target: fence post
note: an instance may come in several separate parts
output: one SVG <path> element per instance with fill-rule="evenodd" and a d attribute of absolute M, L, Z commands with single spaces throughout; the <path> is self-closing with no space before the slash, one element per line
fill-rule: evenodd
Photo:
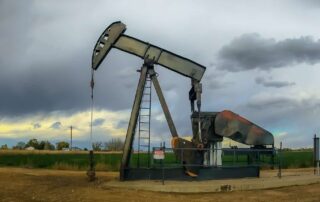
<path fill-rule="evenodd" d="M 320 148 L 319 141 L 319 136 L 318 138 L 315 134 L 314 139 L 314 153 L 313 157 L 314 163 L 313 161 L 314 165 L 314 174 L 316 174 L 316 169 L 317 171 L 317 175 L 320 175 L 319 167 L 320 155 L 320 151 L 318 150 L 320 150 L 319 146 Z"/>
<path fill-rule="evenodd" d="M 155 152 L 155 147 L 152 147 L 152 152 L 151 159 L 152 157 L 151 162 L 152 163 L 151 167 L 154 167 L 155 165 L 153 156 Z"/>
<path fill-rule="evenodd" d="M 280 142 L 279 157 L 279 165 L 278 176 L 281 180 L 282 174 L 281 168 L 282 164 L 281 166 L 282 162 L 282 142 Z"/>
<path fill-rule="evenodd" d="M 162 174 L 162 185 L 164 185 L 164 170 L 163 163 L 164 159 L 161 159 Z M 164 141 L 162 147 L 164 158 L 165 158 L 166 145 Z"/>
<path fill-rule="evenodd" d="M 272 171 L 274 168 L 274 157 L 275 153 L 274 144 L 272 144 L 272 154 L 271 159 L 272 167 Z"/>
<path fill-rule="evenodd" d="M 235 152 L 236 152 L 234 147 L 233 150 L 233 167 L 235 164 Z"/>
<path fill-rule="evenodd" d="M 313 150 L 313 163 L 314 171 L 314 175 L 316 175 L 316 154 L 315 150 L 316 144 L 316 135 L 315 133 L 313 140 L 314 145 Z"/>

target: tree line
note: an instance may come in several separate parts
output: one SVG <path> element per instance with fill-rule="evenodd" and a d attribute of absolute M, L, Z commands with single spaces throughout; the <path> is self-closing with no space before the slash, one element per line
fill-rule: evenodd
<path fill-rule="evenodd" d="M 92 143 L 92 147 L 94 151 L 122 151 L 124 146 L 124 141 L 122 139 L 118 138 L 112 138 L 112 139 L 106 142 L 100 142 L 102 141 Z"/>
<path fill-rule="evenodd" d="M 23 150 L 28 148 L 31 147 L 37 150 L 56 150 L 71 149 L 69 143 L 64 141 L 57 142 L 55 145 L 47 140 L 45 141 L 38 141 L 37 139 L 33 138 L 26 142 L 21 141 L 16 144 L 16 145 L 12 147 L 12 149 L 19 150 Z M 123 149 L 124 143 L 120 138 L 113 138 L 105 142 L 96 142 L 92 143 L 92 147 L 94 151 L 120 151 Z M 10 148 L 5 144 L 1 146 L 0 145 L 0 149 L 4 150 Z M 88 148 L 84 148 L 85 151 Z"/>
<path fill-rule="evenodd" d="M 26 142 L 26 143 L 22 141 L 18 142 L 15 146 L 12 147 L 12 149 L 21 150 L 26 149 L 30 147 L 31 147 L 37 150 L 62 150 L 65 148 L 69 148 L 69 143 L 64 141 L 57 142 L 55 145 L 49 141 L 48 140 L 44 141 L 38 141 L 37 139 L 33 138 Z"/>

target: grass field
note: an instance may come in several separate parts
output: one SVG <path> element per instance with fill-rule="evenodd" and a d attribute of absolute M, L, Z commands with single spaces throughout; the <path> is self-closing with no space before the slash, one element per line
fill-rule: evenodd
<path fill-rule="evenodd" d="M 285 168 L 300 168 L 313 167 L 313 152 L 311 151 L 286 151 L 282 153 L 282 167 Z"/>
<path fill-rule="evenodd" d="M 0 166 L 7 166 L 33 168 L 43 168 L 67 170 L 86 170 L 88 167 L 88 152 L 82 151 L 77 152 L 63 151 L 26 151 L 2 150 L 0 153 Z M 311 151 L 283 151 L 281 155 L 282 168 L 299 168 L 312 167 L 313 155 Z M 105 171 L 118 171 L 121 159 L 121 153 L 111 152 L 96 152 L 94 156 L 96 165 L 96 170 Z M 242 165 L 246 164 L 247 156 L 244 155 L 240 155 L 236 157 L 228 155 L 223 155 L 223 165 Z M 175 156 L 171 153 L 167 153 L 164 163 L 166 165 L 178 165 Z M 148 154 L 140 154 L 140 166 L 144 166 L 148 165 Z M 133 154 L 131 162 L 131 166 L 137 166 L 138 156 L 137 154 Z M 261 161 L 262 165 L 271 161 L 270 157 L 261 156 Z M 159 162 L 152 162 L 150 159 L 149 163 L 154 166 L 160 166 Z M 276 164 L 278 161 L 278 155 L 275 159 Z"/>

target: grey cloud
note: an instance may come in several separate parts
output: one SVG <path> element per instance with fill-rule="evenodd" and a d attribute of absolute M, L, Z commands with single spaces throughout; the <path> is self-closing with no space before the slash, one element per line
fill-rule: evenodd
<path fill-rule="evenodd" d="M 250 99 L 246 105 L 239 108 L 240 110 L 244 110 L 251 116 L 253 120 L 258 120 L 258 122 L 262 122 L 271 127 L 269 128 L 283 128 L 287 129 L 289 125 L 289 128 L 294 129 L 296 126 L 300 131 L 303 125 L 303 129 L 307 131 L 317 126 L 318 115 L 320 112 L 320 98 L 310 95 L 303 98 L 295 95 L 290 96 L 281 94 L 267 93 L 262 95 L 250 98 Z"/>
<path fill-rule="evenodd" d="M 293 0 L 295 1 L 291 1 L 294 2 L 299 8 L 299 9 L 303 8 L 312 9 L 310 10 L 317 9 L 320 7 L 320 4 L 318 0 L 306 0 L 302 2 L 299 0 Z"/>
<path fill-rule="evenodd" d="M 226 86 L 231 84 L 231 82 L 224 82 L 224 83 L 218 80 L 213 79 L 211 80 L 210 80 L 206 83 L 208 84 L 207 87 L 209 90 L 221 89 L 222 88 L 226 87 Z"/>
<path fill-rule="evenodd" d="M 225 76 L 225 72 L 223 72 L 213 68 L 212 64 L 210 64 L 211 68 L 207 70 L 206 74 L 205 75 L 203 80 L 202 81 L 206 88 L 210 89 L 208 90 L 213 90 L 220 89 L 224 88 L 232 83 L 233 82 L 229 82 L 223 81 L 223 77 Z"/>
<path fill-rule="evenodd" d="M 128 126 L 128 121 L 122 120 L 121 120 L 117 123 L 116 128 L 120 129 L 129 127 Z"/>
<path fill-rule="evenodd" d="M 266 80 L 265 78 L 261 77 L 257 77 L 255 80 L 256 83 L 259 84 L 260 84 L 266 87 L 271 87 L 280 88 L 290 86 L 292 86 L 296 84 L 295 82 L 281 81 Z"/>
<path fill-rule="evenodd" d="M 1 94 L 0 105 L 0 113 L 2 117 L 28 115 L 32 113 L 45 114 L 54 111 L 62 111 L 69 113 L 90 108 L 90 70 L 92 49 L 97 39 L 106 26 L 116 19 L 112 18 L 108 20 L 96 20 L 93 27 L 92 19 L 86 17 L 81 9 L 76 11 L 79 15 L 69 15 L 74 6 L 71 2 L 64 4 L 63 9 L 56 3 L 44 2 L 36 5 L 32 0 L 26 4 L 16 1 L 1 1 L 0 12 L 0 90 Z M 112 110 L 121 110 L 129 108 L 134 97 L 136 84 L 139 77 L 136 71 L 144 61 L 117 50 L 112 50 L 95 74 L 94 105 L 96 107 Z M 81 25 L 74 23 L 81 19 Z"/>
<path fill-rule="evenodd" d="M 266 129 L 271 131 L 276 135 L 283 132 L 288 134 L 286 137 L 280 138 L 284 143 L 286 145 L 297 147 L 304 147 L 311 146 L 312 143 L 311 138 L 314 133 L 319 131 L 320 129 L 318 122 L 320 111 L 320 98 L 310 95 L 303 98 L 295 95 L 290 95 L 292 96 L 271 93 L 267 93 L 262 95 L 252 97 L 246 105 L 240 106 L 235 109 L 236 112 L 257 124 Z M 275 140 L 279 139 L 277 136 Z"/>
<path fill-rule="evenodd" d="M 23 115 L 33 113 L 47 113 L 53 111 L 76 111 L 90 108 L 90 90 L 89 86 L 90 76 L 91 51 L 96 39 L 100 33 L 93 30 L 89 31 L 83 26 L 84 31 L 93 35 L 82 35 L 78 38 L 74 38 L 74 33 L 67 30 L 68 24 L 61 23 L 56 27 L 52 27 L 48 26 L 48 32 L 37 32 L 41 27 L 54 24 L 58 19 L 54 16 L 37 21 L 37 23 L 25 23 L 23 19 L 36 14 L 37 10 L 32 13 L 29 9 L 24 10 L 23 8 L 17 7 L 15 12 L 25 13 L 8 19 L 9 23 L 3 23 L 8 17 L 0 20 L 0 30 L 1 34 L 0 41 L 0 66 L 1 70 L 0 79 L 0 92 L 2 92 L 0 103 L 0 114 L 3 116 L 10 116 Z M 123 60 L 124 55 L 116 51 L 111 51 L 107 58 L 95 75 L 96 81 L 96 85 L 94 90 L 95 100 L 95 107 L 100 107 L 115 110 L 125 109 L 131 106 L 129 99 L 125 99 L 126 96 L 133 97 L 134 89 L 126 89 L 126 83 L 134 83 L 138 77 L 135 66 L 139 66 L 142 61 L 130 57 Z M 127 72 L 126 76 L 126 80 L 122 79 L 122 72 L 118 72 L 117 69 L 122 69 Z M 59 35 L 63 35 L 65 39 L 59 39 Z M 33 37 L 31 41 L 27 36 L 39 36 Z M 104 25 L 102 25 L 100 30 L 104 30 Z M 49 35 L 54 33 L 58 36 Z M 11 51 L 6 47 L 10 47 Z"/>
<path fill-rule="evenodd" d="M 174 83 L 171 83 L 167 82 L 169 83 L 164 83 L 162 86 L 162 90 L 167 91 L 175 90 L 175 86 Z"/>
<path fill-rule="evenodd" d="M 259 109 L 274 108 L 282 108 L 283 110 L 283 107 L 295 107 L 298 105 L 298 101 L 292 98 L 285 96 L 279 96 L 267 94 L 265 95 L 253 98 L 251 98 L 248 102 L 247 106 L 251 108 Z"/>
<path fill-rule="evenodd" d="M 41 5 L 37 5 L 37 9 L 26 10 L 22 7 L 15 11 L 22 15 L 10 19 L 8 24 L 1 24 L 0 18 L 1 47 L 8 47 L 12 41 L 22 42 L 11 44 L 13 54 L 9 54 L 4 48 L 0 48 L 4 52 L 0 56 L 0 65 L 1 69 L 0 80 L 0 89 L 2 93 L 0 101 L 0 116 L 16 116 L 49 113 L 53 111 L 61 111 L 65 113 L 72 113 L 76 111 L 88 109 L 90 105 L 90 71 L 92 48 L 100 34 L 113 19 L 108 20 L 101 23 L 95 21 L 95 26 L 88 27 L 88 20 L 92 26 L 92 19 L 79 15 L 76 19 L 61 13 L 61 10 L 52 8 L 51 12 L 41 13 Z M 115 111 L 131 108 L 139 77 L 137 71 L 144 62 L 138 58 L 117 50 L 112 50 L 95 73 L 94 107 Z M 189 125 L 190 108 L 188 98 L 188 93 L 190 86 L 190 80 L 162 67 L 154 66 L 159 75 L 159 80 L 170 108 L 180 132 L 187 134 L 185 125 Z M 187 57 L 184 53 L 185 48 L 171 45 L 167 42 L 178 38 L 169 39 L 164 44 L 160 36 L 156 42 L 154 32 L 149 33 L 151 42 L 160 46 L 176 52 L 172 47 L 178 47 L 177 53 Z M 159 124 L 159 120 L 153 126 L 156 135 L 169 135 L 168 127 L 166 123 Z M 143 27 L 137 28 L 138 23 L 131 22 L 128 32 L 137 30 L 133 36 L 146 40 Z M 71 18 L 73 25 L 79 16 L 81 20 L 81 25 L 70 31 L 70 25 L 67 21 Z M 125 120 L 118 123 L 117 128 L 126 128 L 129 120 Z M 51 129 L 58 129 L 63 127 L 59 121 L 51 124 Z M 23 18 L 32 17 L 31 24 L 25 24 Z M 153 88 L 153 103 L 159 103 Z M 108 134 L 103 130 L 100 138 L 105 138 Z M 64 16 L 67 20 L 60 21 L 59 16 Z M 64 5 L 67 12 L 69 7 Z M 95 132 L 100 131 L 98 128 Z"/>
<path fill-rule="evenodd" d="M 33 128 L 36 129 L 41 128 L 41 124 L 39 123 L 35 123 L 34 125 L 33 123 Z"/>
<path fill-rule="evenodd" d="M 223 41 L 229 41 L 229 37 L 250 27 L 250 31 L 259 30 L 262 26 L 255 26 L 255 22 L 246 28 L 241 25 L 247 24 L 247 15 L 242 18 L 230 18 L 230 24 L 225 22 L 225 12 L 218 14 L 218 21 L 207 22 L 199 19 L 208 17 L 212 12 L 212 7 L 221 8 L 220 2 L 213 6 L 208 4 L 184 3 L 177 7 L 181 14 L 182 18 L 175 18 L 177 10 L 172 8 L 165 17 L 160 13 L 156 13 L 150 8 L 145 11 L 155 17 L 146 19 L 141 15 L 131 15 L 141 13 L 140 6 L 146 2 L 134 3 L 130 14 L 123 12 L 119 15 L 123 9 L 123 3 L 119 4 L 107 2 L 93 4 L 87 1 L 69 1 L 62 5 L 52 1 L 0 1 L 0 90 L 1 94 L 0 105 L 0 119 L 4 117 L 28 115 L 36 113 L 42 115 L 49 112 L 58 111 L 65 113 L 88 109 L 90 105 L 90 65 L 93 46 L 101 32 L 112 22 L 116 20 L 121 20 L 128 25 L 127 34 L 155 44 L 200 63 L 209 63 L 210 57 L 216 53 L 215 47 L 219 47 Z M 117 50 L 112 50 L 95 74 L 94 107 L 115 111 L 131 108 L 139 76 L 136 71 L 144 61 Z M 275 64 L 288 65 L 300 62 L 312 63 L 318 61 L 312 57 L 313 50 L 304 57 L 296 53 L 298 48 L 292 47 L 289 55 L 284 55 L 289 48 L 281 48 L 273 53 L 274 46 L 281 44 L 287 45 L 292 42 L 270 40 L 258 36 L 252 37 L 247 36 L 248 40 L 244 47 L 233 42 L 220 51 L 218 61 L 209 65 L 232 71 L 240 71 L 248 69 L 272 69 Z M 159 74 L 159 79 L 178 131 L 180 135 L 191 135 L 190 114 L 190 108 L 188 98 L 188 93 L 190 86 L 190 80 L 179 76 L 164 68 L 155 66 L 156 70 Z M 293 117 L 285 103 L 293 107 L 299 107 L 292 112 L 312 117 L 311 112 L 298 102 L 285 97 L 272 100 L 251 100 L 249 105 L 242 109 L 243 114 L 248 114 L 253 117 L 251 120 L 260 122 L 268 126 L 280 123 L 288 117 Z M 239 80 L 235 81 L 234 76 L 222 78 L 210 76 L 210 68 L 207 69 L 203 82 L 204 87 L 203 110 L 219 110 L 223 107 L 231 108 L 246 99 L 244 95 L 239 93 L 237 88 L 224 89 L 214 94 L 209 94 L 206 89 L 220 89 L 228 85 L 230 81 L 240 84 Z M 153 120 L 152 127 L 156 135 L 170 136 L 167 123 Z M 284 36 L 295 23 L 290 24 L 288 29 L 276 21 L 270 32 Z M 256 40 L 257 51 L 251 49 L 253 60 L 247 57 L 247 44 L 251 44 L 252 39 Z M 314 34 L 309 30 L 311 22 L 308 26 L 300 26 L 302 31 L 291 34 Z M 196 6 L 207 11 L 195 16 L 188 15 Z M 200 33 L 201 37 L 194 37 L 198 32 L 193 28 L 195 24 L 209 29 Z M 302 45 L 310 42 L 317 45 L 316 41 L 301 38 L 292 41 L 303 41 Z M 127 120 L 118 124 L 118 128 L 127 128 Z M 167 9 L 167 2 L 162 2 L 157 7 Z M 87 15 L 87 10 L 96 10 L 95 15 Z M 101 138 L 105 138 L 107 134 L 101 130 Z M 248 89 L 246 95 L 250 96 L 252 92 Z M 260 51 L 262 56 L 253 56 Z M 268 22 L 262 17 L 258 21 Z M 233 99 L 235 94 L 242 97 Z M 290 21 L 300 19 L 300 15 Z M 304 106 L 317 106 L 311 103 Z M 162 30 L 171 30 L 174 32 L 166 32 Z M 310 19 L 305 17 L 301 22 Z M 241 13 L 247 13 L 245 8 Z M 278 14 L 276 18 L 284 17 Z M 158 103 L 157 97 L 153 103 Z M 232 26 L 232 33 L 228 32 Z M 282 4 L 287 8 L 288 4 Z M 154 5 L 148 4 L 149 8 Z M 262 46 L 260 41 L 265 42 Z"/>
<path fill-rule="evenodd" d="M 98 118 L 94 120 L 92 124 L 94 126 L 99 126 L 103 125 L 103 124 L 105 121 L 106 120 L 102 118 Z"/>
<path fill-rule="evenodd" d="M 268 70 L 274 68 L 279 68 L 302 63 L 306 63 L 312 65 L 320 62 L 320 40 L 315 40 L 309 36 L 303 36 L 299 38 L 294 38 L 277 41 L 271 38 L 264 38 L 257 34 L 245 34 L 232 40 L 230 44 L 223 46 L 219 52 L 218 57 L 218 68 L 221 69 L 234 72 L 239 71 L 243 71 L 253 69 Z"/>
<path fill-rule="evenodd" d="M 55 129 L 60 129 L 62 125 L 61 122 L 57 121 L 58 122 L 54 122 L 50 127 L 50 128 Z"/>

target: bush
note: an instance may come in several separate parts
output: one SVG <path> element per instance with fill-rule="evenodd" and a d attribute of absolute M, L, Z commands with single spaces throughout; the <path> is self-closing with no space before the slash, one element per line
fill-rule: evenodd
<path fill-rule="evenodd" d="M 113 138 L 107 142 L 106 141 L 104 145 L 105 149 L 105 150 L 116 151 L 122 151 L 124 146 L 124 142 L 119 138 Z"/>

